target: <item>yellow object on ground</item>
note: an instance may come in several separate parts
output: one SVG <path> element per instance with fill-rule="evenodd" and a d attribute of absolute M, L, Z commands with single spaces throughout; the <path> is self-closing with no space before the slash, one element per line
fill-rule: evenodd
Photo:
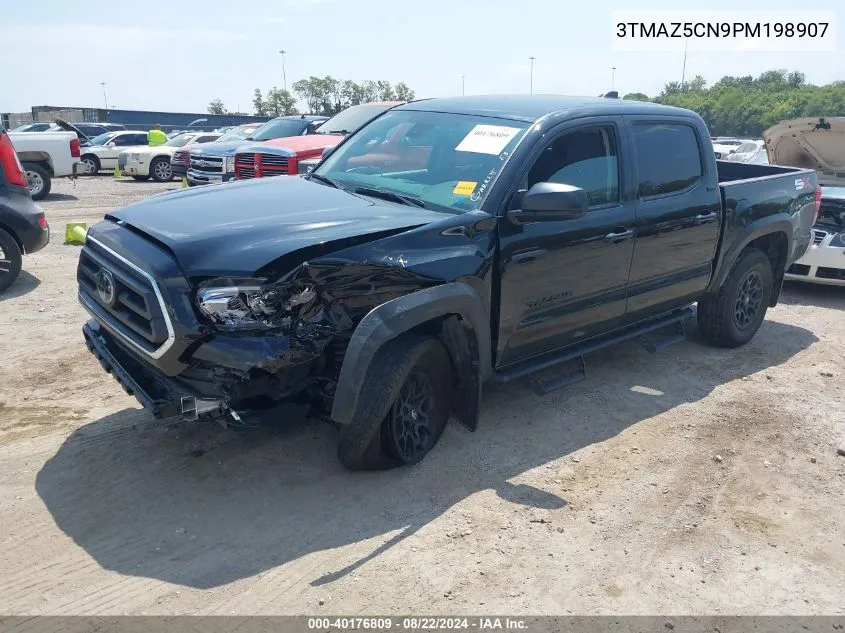
<path fill-rule="evenodd" d="M 65 242 L 67 244 L 85 244 L 87 233 L 87 223 L 69 223 L 66 225 Z"/>
<path fill-rule="evenodd" d="M 189 187 L 188 182 L 186 177 L 183 177 L 182 182 L 182 186 L 183 188 L 187 188 Z"/>
<path fill-rule="evenodd" d="M 167 141 L 167 135 L 161 130 L 153 129 L 148 132 L 148 146 L 157 146 L 165 144 Z"/>
<path fill-rule="evenodd" d="M 113 172 L 114 178 L 121 178 L 122 176 L 119 166 L 116 165 L 114 169 L 114 174 Z"/>

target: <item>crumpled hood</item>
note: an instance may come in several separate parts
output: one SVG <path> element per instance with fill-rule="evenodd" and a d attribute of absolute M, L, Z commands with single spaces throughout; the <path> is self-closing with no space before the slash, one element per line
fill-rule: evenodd
<path fill-rule="evenodd" d="M 186 276 L 249 276 L 276 259 L 307 247 L 322 245 L 334 241 L 367 236 L 411 228 L 450 217 L 441 213 L 362 198 L 332 187 L 298 177 L 258 179 L 169 192 L 124 207 L 108 215 L 145 233 L 166 246 L 177 258 Z"/>
<path fill-rule="evenodd" d="M 763 135 L 770 164 L 808 168 L 818 171 L 819 184 L 842 185 L 845 181 L 845 117 L 815 118 L 808 117 L 784 121 L 764 131 Z"/>
<path fill-rule="evenodd" d="M 195 147 L 190 148 L 191 154 L 195 155 L 216 156 L 233 156 L 239 147 L 246 143 L 254 143 L 255 141 L 236 140 L 222 143 L 218 142 L 207 143 L 199 144 Z"/>

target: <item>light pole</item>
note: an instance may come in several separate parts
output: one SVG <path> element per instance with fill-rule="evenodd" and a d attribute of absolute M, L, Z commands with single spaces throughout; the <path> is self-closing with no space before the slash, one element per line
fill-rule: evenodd
<path fill-rule="evenodd" d="M 465 96 L 465 82 L 466 76 L 464 75 L 462 75 L 462 96 Z"/>
<path fill-rule="evenodd" d="M 103 91 L 105 108 L 108 110 L 108 102 L 106 94 L 106 87 L 105 89 L 106 84 L 105 82 L 101 82 L 101 84 Z"/>
<path fill-rule="evenodd" d="M 286 74 L 285 63 L 285 55 L 287 51 L 283 49 L 278 52 L 281 54 L 282 58 L 283 81 L 283 84 L 285 92 L 287 92 Z"/>
<path fill-rule="evenodd" d="M 530 94 L 534 95 L 533 94 L 533 70 L 535 57 L 531 56 L 533 57 L 528 58 L 530 59 Z"/>
<path fill-rule="evenodd" d="M 612 67 L 612 85 L 611 90 L 613 91 L 615 88 L 615 75 L 616 67 Z"/>
<path fill-rule="evenodd" d="M 687 54 L 688 39 L 686 39 L 685 44 L 683 62 L 682 71 L 681 88 L 682 92 L 684 90 L 685 76 L 685 68 L 686 64 Z"/>

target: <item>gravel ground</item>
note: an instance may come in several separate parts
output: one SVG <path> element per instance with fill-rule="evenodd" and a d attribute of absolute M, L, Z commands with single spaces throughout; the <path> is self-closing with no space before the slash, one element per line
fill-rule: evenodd
<path fill-rule="evenodd" d="M 86 317 L 75 299 L 77 247 L 61 244 L 66 221 L 96 222 L 107 210 L 180 184 L 160 185 L 101 177 L 54 182 L 54 194 L 43 203 L 54 231 L 52 244 L 24 260 L 25 273 L 0 299 L 0 465 L 0 612 L 10 614 L 231 614 L 355 613 L 664 614 L 845 614 L 845 459 L 835 452 L 845 433 L 845 290 L 790 285 L 754 340 L 742 349 L 725 351 L 704 346 L 691 323 L 689 340 L 652 355 L 633 342 L 588 358 L 588 380 L 540 399 L 523 385 L 486 387 L 478 432 L 451 425 L 437 449 L 419 466 L 382 473 L 347 473 L 335 460 L 336 429 L 317 422 L 279 424 L 277 428 L 238 434 L 212 424 L 156 422 L 128 397 L 84 349 L 80 328 Z"/>

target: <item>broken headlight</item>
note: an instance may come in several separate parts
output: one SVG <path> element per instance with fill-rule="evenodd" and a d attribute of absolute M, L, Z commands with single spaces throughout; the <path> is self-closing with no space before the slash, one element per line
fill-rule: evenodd
<path fill-rule="evenodd" d="M 218 279 L 200 288 L 197 294 L 196 302 L 200 312 L 211 320 L 214 325 L 221 329 L 233 331 L 258 330 L 286 327 L 290 324 L 292 308 L 311 302 L 316 296 L 316 289 L 310 284 L 294 287 L 281 288 L 274 286 L 264 285 L 264 279 Z"/>

